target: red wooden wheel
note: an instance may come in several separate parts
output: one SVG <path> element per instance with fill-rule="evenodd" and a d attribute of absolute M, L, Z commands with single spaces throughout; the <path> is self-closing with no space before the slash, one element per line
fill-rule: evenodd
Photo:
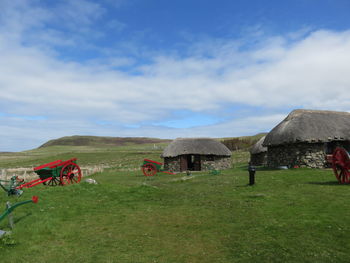
<path fill-rule="evenodd" d="M 332 159 L 332 167 L 335 175 L 339 183 L 344 184 L 349 184 L 350 182 L 350 173 L 349 169 L 350 165 L 350 159 L 349 155 L 345 149 L 343 148 L 336 148 L 333 154 Z"/>
<path fill-rule="evenodd" d="M 57 177 L 51 177 L 53 178 L 43 183 L 45 185 L 52 186 L 56 186 L 61 184 L 61 182 L 59 178 Z"/>
<path fill-rule="evenodd" d="M 146 176 L 154 176 L 156 174 L 157 170 L 155 165 L 150 163 L 143 165 L 142 168 L 143 174 Z"/>
<path fill-rule="evenodd" d="M 47 182 L 47 185 L 51 186 L 55 186 L 60 184 L 60 180 L 56 177 L 53 177 L 52 179 Z"/>
<path fill-rule="evenodd" d="M 63 185 L 77 183 L 79 183 L 81 179 L 82 174 L 81 173 L 80 167 L 77 164 L 73 163 L 69 163 L 64 166 L 63 167 L 60 174 L 60 183 Z"/>

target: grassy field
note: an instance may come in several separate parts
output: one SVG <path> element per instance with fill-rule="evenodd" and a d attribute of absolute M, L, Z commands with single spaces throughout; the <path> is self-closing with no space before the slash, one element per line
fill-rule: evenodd
<path fill-rule="evenodd" d="M 32 195 L 38 195 L 40 199 L 38 204 L 25 205 L 14 211 L 16 226 L 11 236 L 0 240 L 0 262 L 202 262 L 350 262 L 350 186 L 338 185 L 330 170 L 295 169 L 291 170 L 258 170 L 256 176 L 256 185 L 248 186 L 248 174 L 246 170 L 247 152 L 233 153 L 234 168 L 213 176 L 206 172 L 193 173 L 192 176 L 160 174 L 151 178 L 144 177 L 139 167 L 144 157 L 159 160 L 160 151 L 147 144 L 114 148 L 62 147 L 57 146 L 26 152 L 0 155 L 0 168 L 33 166 L 60 158 L 78 157 L 81 165 L 105 163 L 112 167 L 90 177 L 99 181 L 98 185 L 83 183 L 62 187 L 51 187 L 39 186 L 26 190 L 20 200 L 30 199 Z M 9 200 L 14 203 L 16 198 L 9 198 L 4 194 L 0 194 L 0 205 Z M 7 221 L 0 221 L 0 229 L 7 230 Z"/>
<path fill-rule="evenodd" d="M 80 165 L 86 166 L 87 165 L 105 165 L 121 169 L 130 167 L 131 168 L 138 167 L 146 157 L 152 158 L 161 161 L 160 156 L 161 153 L 166 144 L 147 144 L 143 145 L 134 145 L 115 147 L 65 146 L 53 146 L 15 153 L 0 153 L 0 168 L 34 167 L 57 159 L 66 160 L 77 156 Z"/>

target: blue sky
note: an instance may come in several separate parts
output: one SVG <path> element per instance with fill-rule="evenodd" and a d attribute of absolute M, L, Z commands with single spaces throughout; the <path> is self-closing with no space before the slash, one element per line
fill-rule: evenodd
<path fill-rule="evenodd" d="M 283 119 L 291 110 L 299 108 L 350 111 L 350 20 L 348 16 L 350 9 L 350 2 L 344 0 L 242 1 L 210 1 L 110 0 L 92 1 L 86 0 L 62 1 L 16 0 L 0 0 L 0 144 L 0 151 L 19 151 L 37 147 L 48 140 L 69 135 L 127 136 L 142 136 L 164 138 L 189 137 L 226 137 L 250 135 L 268 131 Z"/>

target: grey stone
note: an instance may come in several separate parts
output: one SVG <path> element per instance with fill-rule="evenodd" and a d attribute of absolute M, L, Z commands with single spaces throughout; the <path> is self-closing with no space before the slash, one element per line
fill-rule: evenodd
<path fill-rule="evenodd" d="M 83 181 L 86 182 L 90 184 L 97 184 L 99 183 L 95 180 L 91 178 L 88 178 Z"/>

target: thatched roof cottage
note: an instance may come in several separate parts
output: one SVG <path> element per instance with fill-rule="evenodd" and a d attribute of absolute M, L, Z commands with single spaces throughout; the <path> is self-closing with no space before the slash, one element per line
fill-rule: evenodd
<path fill-rule="evenodd" d="M 267 165 L 267 147 L 263 146 L 263 142 L 264 142 L 266 136 L 264 136 L 258 140 L 253 146 L 250 150 L 250 164 L 254 166 L 263 166 Z"/>
<path fill-rule="evenodd" d="M 164 160 L 164 166 L 166 170 L 177 172 L 188 171 L 186 170 L 197 171 L 214 169 L 218 170 L 230 168 L 231 166 L 231 151 L 224 145 L 217 140 L 206 138 L 178 138 L 169 144 L 164 150 L 161 156 Z"/>
<path fill-rule="evenodd" d="M 336 146 L 341 146 L 350 151 L 350 113 L 344 112 L 313 110 L 294 110 L 280 123 L 268 133 L 262 145 L 268 148 L 268 152 L 267 163 L 269 167 L 286 166 L 303 166 L 317 168 L 325 167 L 326 154 L 331 154 Z"/>

